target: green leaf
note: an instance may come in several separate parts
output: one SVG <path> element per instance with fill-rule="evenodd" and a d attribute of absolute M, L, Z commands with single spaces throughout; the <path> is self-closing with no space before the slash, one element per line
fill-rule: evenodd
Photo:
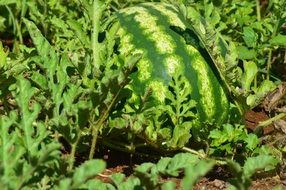
<path fill-rule="evenodd" d="M 273 169 L 277 164 L 278 163 L 277 158 L 276 160 L 273 156 L 267 155 L 259 155 L 255 157 L 253 157 L 247 158 L 247 159 L 243 167 L 243 173 L 246 177 L 250 178 L 257 170 L 264 169 L 267 167 L 269 168 L 269 167 Z"/>
<path fill-rule="evenodd" d="M 54 49 L 50 44 L 47 39 L 43 36 L 41 32 L 33 22 L 23 18 L 23 21 L 26 25 L 30 35 L 36 48 L 44 63 L 44 66 L 47 70 L 47 77 L 48 77 L 50 81 L 54 81 L 54 74 L 56 70 L 56 66 L 59 60 L 59 59 Z"/>
<path fill-rule="evenodd" d="M 123 182 L 126 176 L 124 174 L 120 173 L 116 173 L 112 174 L 110 178 L 117 187 Z"/>
<path fill-rule="evenodd" d="M 243 30 L 243 38 L 248 48 L 249 47 L 256 47 L 257 41 L 257 37 L 258 39 L 257 35 L 253 29 L 249 27 L 244 27 Z"/>
<path fill-rule="evenodd" d="M 128 178 L 125 182 L 121 183 L 119 187 L 116 189 L 121 190 L 128 190 L 133 189 L 144 190 L 144 189 L 141 184 L 142 182 L 143 181 L 141 181 L 137 178 L 132 176 Z M 145 185 L 147 184 L 143 182 L 143 183 Z"/>
<path fill-rule="evenodd" d="M 33 72 L 31 78 L 31 80 L 37 84 L 40 88 L 44 90 L 48 90 L 48 83 L 46 77 L 38 72 Z"/>
<path fill-rule="evenodd" d="M 87 185 L 88 190 L 116 190 L 116 188 L 112 185 L 111 184 L 107 184 L 98 179 L 93 179 L 95 180 L 90 180 L 86 183 L 86 187 Z"/>
<path fill-rule="evenodd" d="M 174 176 L 178 176 L 181 169 L 185 168 L 186 167 L 191 164 L 193 164 L 199 162 L 199 157 L 196 155 L 188 153 L 179 153 L 173 157 L 168 165 L 166 172 L 169 175 Z"/>
<path fill-rule="evenodd" d="M 253 106 L 254 108 L 257 103 L 259 98 L 254 94 L 250 94 L 247 98 L 246 100 L 246 104 L 252 108 Z"/>
<path fill-rule="evenodd" d="M 72 189 L 70 188 L 72 181 L 71 179 L 68 178 L 60 180 L 59 185 L 58 185 L 55 187 L 53 188 L 56 190 L 68 190 Z"/>
<path fill-rule="evenodd" d="M 241 176 L 241 175 L 243 171 L 242 166 L 241 168 L 240 164 L 235 161 L 230 159 L 226 159 L 227 165 L 230 169 L 234 177 L 235 176 Z"/>
<path fill-rule="evenodd" d="M 144 163 L 140 165 L 141 166 L 136 167 L 135 171 L 137 171 L 143 173 L 147 173 L 151 171 L 155 165 L 155 164 L 147 162 Z"/>
<path fill-rule="evenodd" d="M 257 94 L 261 96 L 263 96 L 270 92 L 271 91 L 272 91 L 277 87 L 274 82 L 266 79 L 264 80 L 263 80 L 261 84 L 259 86 L 257 90 L 255 91 L 256 93 Z"/>
<path fill-rule="evenodd" d="M 168 181 L 163 183 L 161 187 L 162 190 L 175 190 L 176 188 L 176 183 L 174 181 L 168 180 Z"/>
<path fill-rule="evenodd" d="M 14 4 L 18 2 L 15 0 L 0 0 L 0 6 L 6 6 L 4 5 Z"/>
<path fill-rule="evenodd" d="M 251 86 L 251 84 L 255 78 L 255 76 L 256 76 L 258 72 L 258 68 L 255 62 L 251 61 L 244 61 L 244 72 L 241 78 L 242 86 L 243 90 L 248 91 L 250 90 Z"/>
<path fill-rule="evenodd" d="M 37 176 L 43 175 L 46 171 L 47 167 L 53 168 L 52 165 L 47 165 L 55 161 L 59 158 L 59 144 L 52 141 L 46 141 L 48 137 L 48 132 L 45 125 L 40 121 L 38 121 L 38 116 L 41 110 L 41 106 L 34 99 L 36 88 L 32 87 L 29 81 L 22 76 L 18 76 L 16 83 L 10 87 L 12 94 L 16 101 L 18 108 L 18 112 L 10 112 L 9 118 L 4 117 L 1 124 L 1 128 L 3 133 L 1 137 L 3 145 L 7 148 L 7 142 L 5 133 L 9 130 L 11 141 L 8 143 L 14 147 L 3 159 L 3 163 L 9 158 L 9 163 L 13 168 L 13 172 L 11 171 L 5 177 L 9 177 L 11 182 L 10 183 L 12 189 L 17 189 L 25 186 L 25 184 L 32 180 L 36 183 L 42 179 Z M 8 129 L 10 124 L 13 124 L 13 128 Z M 5 168 L 6 172 L 12 168 Z M 9 155 L 13 158 L 6 157 Z M 17 175 L 17 179 L 13 178 Z M 1 152 L 4 153 L 5 149 Z"/>
<path fill-rule="evenodd" d="M 1 68 L 6 65 L 6 59 L 8 55 L 9 54 L 5 52 L 1 42 L 0 40 L 0 68 Z"/>
<path fill-rule="evenodd" d="M 169 164 L 172 159 L 173 158 L 166 157 L 165 158 L 161 158 L 158 162 L 156 166 L 158 171 L 162 173 L 164 173 L 167 168 Z"/>
<path fill-rule="evenodd" d="M 20 127 L 23 132 L 25 137 L 23 140 L 25 146 L 30 153 L 33 153 L 37 151 L 38 147 L 37 147 L 41 142 L 42 139 L 47 135 L 47 131 L 43 128 L 39 128 L 39 134 L 38 139 L 40 141 L 35 141 L 37 140 L 33 138 L 35 132 L 33 126 L 33 124 L 37 118 L 39 113 L 40 113 L 41 107 L 37 102 L 31 105 L 30 101 L 32 97 L 36 93 L 36 89 L 32 87 L 31 86 L 30 82 L 23 78 L 24 77 L 20 77 L 17 81 L 16 85 L 18 89 L 18 94 L 15 94 L 16 98 L 15 96 L 16 101 L 20 108 L 21 112 L 21 120 Z"/>
<path fill-rule="evenodd" d="M 79 22 L 72 20 L 68 20 L 67 23 L 71 28 L 72 29 L 73 29 L 76 35 L 81 42 L 82 44 L 83 45 L 88 48 L 92 48 L 90 46 L 90 41 L 88 37 L 88 35 L 86 35 L 85 31 L 82 30 L 82 26 Z"/>
<path fill-rule="evenodd" d="M 252 59 L 256 57 L 256 53 L 255 50 L 251 49 L 246 48 L 248 47 L 242 46 L 238 46 L 240 47 L 237 47 L 238 54 L 238 58 L 241 59 Z"/>
<path fill-rule="evenodd" d="M 10 187 L 11 189 L 15 189 L 19 182 L 18 180 L 11 181 L 15 175 L 15 168 L 22 166 L 20 165 L 22 164 L 18 161 L 22 159 L 21 158 L 25 153 L 25 148 L 21 146 L 17 145 L 17 131 L 16 131 L 12 129 L 12 125 L 16 122 L 17 118 L 16 112 L 11 112 L 9 117 L 2 115 L 0 118 L 0 145 L 1 143 L 0 150 L 0 163 L 1 173 L 0 180 L 2 183 L 2 187 Z M 15 151 L 10 151 L 13 150 Z"/>
<path fill-rule="evenodd" d="M 247 97 L 246 101 L 247 105 L 248 105 L 253 108 L 254 107 L 258 105 L 261 101 L 269 92 L 273 91 L 276 87 L 276 86 L 273 81 L 268 80 L 264 79 L 266 80 L 263 80 L 259 87 L 256 90 L 255 88 L 253 89 L 255 93 L 256 94 L 251 94 Z"/>
<path fill-rule="evenodd" d="M 103 172 L 106 167 L 106 163 L 102 160 L 99 160 L 95 159 L 97 160 L 91 160 L 87 161 L 82 164 L 77 168 L 76 169 L 72 178 L 72 187 L 75 188 L 79 188 L 81 184 L 85 183 L 86 181 L 100 173 Z"/>
<path fill-rule="evenodd" d="M 6 20 L 4 17 L 0 16 L 0 32 L 4 32 L 6 28 L 5 22 Z M 1 41 L 0 43 L 1 44 Z M 2 45 L 0 45 L 0 46 L 1 46 Z M 0 63 L 1 63 L 1 62 L 0 61 Z"/>
<path fill-rule="evenodd" d="M 185 168 L 185 175 L 181 182 L 181 189 L 183 190 L 187 190 L 192 189 L 193 186 L 197 181 L 201 177 L 207 174 L 213 167 L 215 163 L 215 161 L 208 161 L 202 160 L 195 164 L 191 164 Z"/>
<path fill-rule="evenodd" d="M 247 135 L 247 136 L 245 140 L 246 143 L 247 141 L 247 143 L 246 147 L 251 150 L 253 151 L 259 144 L 260 142 L 258 137 L 254 134 L 251 134 Z"/>
<path fill-rule="evenodd" d="M 235 127 L 230 124 L 224 124 L 222 130 L 216 129 L 212 130 L 210 133 L 209 138 L 215 139 L 211 142 L 212 146 L 217 147 L 221 146 L 221 145 L 226 143 L 224 142 L 230 142 L 234 140 L 236 136 L 241 135 L 235 129 Z"/>
<path fill-rule="evenodd" d="M 278 35 L 274 37 L 269 41 L 271 45 L 276 46 L 286 47 L 286 35 L 278 34 Z"/>

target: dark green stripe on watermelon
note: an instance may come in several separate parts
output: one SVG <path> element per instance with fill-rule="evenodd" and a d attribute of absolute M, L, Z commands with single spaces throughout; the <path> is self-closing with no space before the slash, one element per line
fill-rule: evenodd
<path fill-rule="evenodd" d="M 183 73 L 190 83 L 192 90 L 191 96 L 197 103 L 197 109 L 200 121 L 205 122 L 219 122 L 224 120 L 225 113 L 227 114 L 229 104 L 226 95 L 213 71 L 197 49 L 191 45 L 187 45 L 185 40 L 179 33 L 172 29 L 172 26 L 179 27 L 183 30 L 186 29 L 184 24 L 183 17 L 173 6 L 164 4 L 146 3 L 134 7 L 125 9 L 117 14 L 118 19 L 123 30 L 119 34 L 122 40 L 120 45 L 122 54 L 133 53 L 137 51 L 143 52 L 143 57 L 141 61 L 141 71 L 139 65 L 139 72 L 133 75 L 133 90 L 138 94 L 143 95 L 146 89 L 146 85 L 156 82 L 164 84 L 167 88 L 171 80 L 172 71 L 169 66 L 170 60 L 174 62 L 174 66 L 179 65 L 183 71 Z M 146 75 L 142 74 L 142 70 L 146 70 Z M 131 51 L 124 52 L 126 49 Z M 144 68 L 144 60 L 146 64 Z M 147 72 L 149 69 L 150 73 Z"/>

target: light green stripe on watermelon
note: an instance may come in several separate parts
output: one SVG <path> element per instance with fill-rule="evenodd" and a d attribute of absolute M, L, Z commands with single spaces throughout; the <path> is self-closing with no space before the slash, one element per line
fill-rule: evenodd
<path fill-rule="evenodd" d="M 140 29 L 141 28 L 143 33 L 145 34 L 147 38 L 154 42 L 156 48 L 160 54 L 170 54 L 174 52 L 175 46 L 174 48 L 174 43 L 172 37 L 168 35 L 169 34 L 165 32 L 163 27 L 158 25 L 157 24 L 157 18 L 151 15 L 150 13 L 143 9 L 143 10 L 138 11 L 140 12 L 134 16 L 135 22 L 136 20 L 139 24 Z"/>
<path fill-rule="evenodd" d="M 164 62 L 165 66 L 167 69 L 169 75 L 172 75 L 176 73 L 174 72 L 180 72 L 180 69 L 183 69 L 179 66 L 181 66 L 181 61 L 182 61 L 178 55 L 171 55 L 167 57 Z"/>
<path fill-rule="evenodd" d="M 210 87 L 212 87 L 212 82 L 210 77 L 209 79 L 209 67 L 204 66 L 206 65 L 204 58 L 201 55 L 199 51 L 195 48 L 193 46 L 187 45 L 187 50 L 189 54 L 192 59 L 191 61 L 193 69 L 197 72 L 198 80 L 198 85 L 200 86 L 200 90 L 201 102 L 202 108 L 207 116 L 210 118 L 214 118 L 216 107 L 214 100 L 216 98 Z"/>
<path fill-rule="evenodd" d="M 146 3 L 134 7 L 125 9 L 116 15 L 122 28 L 118 32 L 120 39 L 119 52 L 125 56 L 139 52 L 143 53 L 142 59 L 138 62 L 138 72 L 132 75 L 133 82 L 130 88 L 140 96 L 143 96 L 146 90 L 151 88 L 155 97 L 161 102 L 164 102 L 165 94 L 169 84 L 172 79 L 172 75 L 176 72 L 181 71 L 189 81 L 191 88 L 191 98 L 197 102 L 197 111 L 201 122 L 219 122 L 224 120 L 224 113 L 227 113 L 229 104 L 225 92 L 222 88 L 217 77 L 204 58 L 196 48 L 190 45 L 187 45 L 183 37 L 172 29 L 170 26 L 175 26 L 185 29 L 183 17 L 174 6 L 160 3 Z"/>
<path fill-rule="evenodd" d="M 168 21 L 171 25 L 181 27 L 179 28 L 186 29 L 186 26 L 182 19 L 184 19 L 179 17 L 183 15 L 180 15 L 177 9 L 173 6 L 169 4 L 162 4 L 156 3 L 158 4 L 150 3 L 146 3 L 145 2 L 144 7 L 150 7 L 157 10 L 158 11 L 167 18 Z"/>

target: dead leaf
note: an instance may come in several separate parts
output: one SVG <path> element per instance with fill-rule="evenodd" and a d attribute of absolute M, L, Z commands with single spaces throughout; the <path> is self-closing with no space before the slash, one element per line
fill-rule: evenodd
<path fill-rule="evenodd" d="M 281 119 L 274 122 L 274 124 L 275 128 L 282 131 L 282 132 L 286 134 L 286 121 Z"/>
<path fill-rule="evenodd" d="M 277 109 L 278 107 L 279 109 L 279 105 L 282 104 L 284 99 L 286 99 L 286 82 L 280 84 L 276 89 L 268 94 L 265 98 L 263 104 L 264 109 L 269 112 Z"/>

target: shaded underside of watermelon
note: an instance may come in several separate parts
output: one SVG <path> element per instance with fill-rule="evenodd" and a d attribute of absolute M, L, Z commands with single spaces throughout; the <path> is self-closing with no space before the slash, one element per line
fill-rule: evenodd
<path fill-rule="evenodd" d="M 121 28 L 117 31 L 120 39 L 120 44 L 118 49 L 121 55 L 126 56 L 132 54 L 140 53 L 143 55 L 137 66 L 139 70 L 133 76 L 131 87 L 134 92 L 140 96 L 144 95 L 146 89 L 151 88 L 155 97 L 160 102 L 164 102 L 166 92 L 174 74 L 179 72 L 186 77 L 190 85 L 191 91 L 191 98 L 197 102 L 196 108 L 199 121 L 211 123 L 224 123 L 227 117 L 229 109 L 229 101 L 226 91 L 220 81 L 219 77 L 215 71 L 211 59 L 207 59 L 201 52 L 196 45 L 188 43 L 181 33 L 177 32 L 179 30 L 184 32 L 188 30 L 186 24 L 184 17 L 175 6 L 169 4 L 159 3 L 144 3 L 123 10 L 117 13 L 117 17 Z M 193 33 L 188 37 L 196 41 L 196 37 Z"/>

